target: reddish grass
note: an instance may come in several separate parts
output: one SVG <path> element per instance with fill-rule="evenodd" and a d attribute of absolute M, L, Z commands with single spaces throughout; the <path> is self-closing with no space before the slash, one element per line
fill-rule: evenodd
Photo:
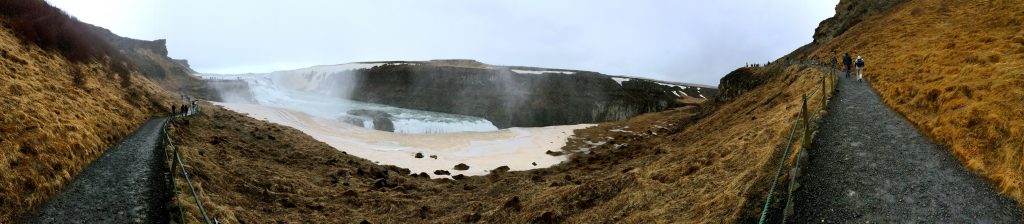
<path fill-rule="evenodd" d="M 865 75 L 887 104 L 902 114 L 933 140 L 944 145 L 971 170 L 988 178 L 1002 193 L 1024 203 L 1024 107 L 1024 10 L 1024 4 L 1020 1 L 1005 0 L 983 1 L 957 1 L 919 0 L 900 5 L 887 12 L 868 18 L 842 35 L 825 44 L 815 53 L 815 57 L 823 58 L 833 51 L 865 56 L 868 64 Z"/>

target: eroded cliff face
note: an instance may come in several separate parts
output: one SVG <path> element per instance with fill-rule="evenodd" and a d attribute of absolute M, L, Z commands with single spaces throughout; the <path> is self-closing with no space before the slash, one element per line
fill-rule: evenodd
<path fill-rule="evenodd" d="M 369 62 L 321 66 L 264 74 L 242 75 L 209 75 L 206 85 L 217 87 L 219 97 L 227 102 L 257 103 L 255 95 L 274 97 L 259 91 L 295 91 L 312 93 L 334 98 L 386 105 L 410 109 L 463 115 L 484 118 L 498 128 L 562 125 L 624 120 L 644 113 L 660 111 L 673 107 L 697 105 L 717 95 L 717 89 L 707 86 L 650 80 L 642 78 L 611 76 L 585 71 L 514 66 L 493 66 L 470 60 L 436 60 L 432 61 L 403 61 Z"/>
<path fill-rule="evenodd" d="M 424 64 L 385 64 L 355 74 L 357 84 L 351 93 L 351 99 L 366 102 L 383 104 L 406 108 L 474 116 L 486 118 L 499 128 L 546 126 L 624 120 L 643 113 L 660 111 L 682 105 L 679 98 L 687 96 L 687 92 L 696 96 L 712 97 L 715 92 L 714 88 L 701 88 L 658 83 L 649 80 L 621 78 L 617 81 L 608 76 L 597 73 L 584 71 L 564 72 L 523 71 L 504 68 L 495 68 L 439 66 Z"/>
<path fill-rule="evenodd" d="M 885 11 L 892 7 L 908 1 L 909 0 L 841 0 L 839 4 L 835 7 L 836 15 L 821 22 L 815 32 L 813 37 L 816 44 L 824 43 L 841 34 L 861 21 L 865 18 Z"/>
<path fill-rule="evenodd" d="M 766 80 L 764 76 L 757 74 L 761 68 L 743 67 L 735 70 L 729 73 L 720 80 L 719 87 L 720 92 L 716 98 L 716 100 L 723 102 L 727 102 L 753 89 L 760 85 Z"/>
<path fill-rule="evenodd" d="M 222 100 L 215 90 L 217 86 L 211 86 L 193 75 L 195 71 L 190 68 L 187 60 L 169 58 L 165 39 L 160 39 L 151 41 L 128 38 L 117 35 L 107 29 L 98 26 L 88 25 L 89 30 L 105 40 L 129 59 L 134 67 L 138 70 L 147 78 L 167 90 L 205 99 L 214 100 Z M 246 83 L 223 81 L 214 84 L 221 85 L 242 85 Z"/>

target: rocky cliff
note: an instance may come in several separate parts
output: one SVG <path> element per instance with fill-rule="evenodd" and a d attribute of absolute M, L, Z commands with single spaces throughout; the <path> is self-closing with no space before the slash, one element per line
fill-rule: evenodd
<path fill-rule="evenodd" d="M 735 70 L 729 73 L 720 80 L 719 87 L 720 92 L 716 98 L 716 100 L 724 102 L 730 101 L 734 98 L 739 96 L 749 91 L 763 83 L 765 81 L 765 77 L 758 74 L 761 68 L 743 67 Z"/>
<path fill-rule="evenodd" d="M 660 83 L 648 80 L 633 78 L 613 78 L 599 73 L 580 71 L 553 71 L 523 70 L 494 67 L 488 68 L 461 66 L 457 67 L 426 64 L 386 64 L 356 73 L 357 84 L 351 94 L 351 99 L 414 109 L 468 115 L 486 118 L 500 128 L 546 126 L 624 120 L 643 113 L 660 111 L 681 105 L 679 99 L 691 93 L 694 97 L 713 96 L 714 89 Z"/>
<path fill-rule="evenodd" d="M 821 22 L 816 29 L 813 37 L 816 44 L 824 43 L 839 35 L 843 34 L 847 30 L 860 22 L 865 18 L 885 11 L 894 6 L 909 1 L 907 0 L 872 0 L 870 1 L 841 1 L 835 8 L 836 14 L 832 17 Z"/>
<path fill-rule="evenodd" d="M 125 55 L 131 62 L 134 68 L 140 71 L 144 76 L 165 89 L 174 92 L 179 92 L 201 98 L 213 100 L 221 100 L 214 90 L 215 86 L 210 86 L 205 82 L 194 76 L 195 71 L 190 68 L 187 60 L 169 58 L 165 39 L 160 39 L 151 41 L 134 39 L 120 36 L 104 28 L 86 24 L 91 32 L 102 38 L 113 47 Z M 215 84 L 224 85 L 244 85 L 244 83 L 231 83 L 231 81 L 222 81 Z"/>
<path fill-rule="evenodd" d="M 485 118 L 499 128 L 547 126 L 624 120 L 640 114 L 687 105 L 695 105 L 718 94 L 716 88 L 700 85 L 659 81 L 633 77 L 610 76 L 594 72 L 585 71 L 514 66 L 494 66 L 470 60 L 436 60 L 432 61 L 400 61 L 368 62 L 321 66 L 263 74 L 241 75 L 208 75 L 207 84 L 220 90 L 219 97 L 229 102 L 254 102 L 252 85 L 275 85 L 269 91 L 284 89 L 315 93 L 338 98 L 412 109 L 464 115 Z M 252 82 L 248 85 L 234 81 Z"/>

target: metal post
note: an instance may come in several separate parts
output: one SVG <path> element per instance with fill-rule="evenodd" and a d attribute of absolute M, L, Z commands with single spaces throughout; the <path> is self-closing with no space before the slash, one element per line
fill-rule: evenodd
<path fill-rule="evenodd" d="M 830 92 L 827 91 L 826 80 L 827 79 L 823 77 L 821 81 L 822 95 L 822 99 L 821 103 L 822 107 L 821 108 L 822 110 L 826 110 L 827 108 L 826 100 Z"/>
<path fill-rule="evenodd" d="M 803 132 L 801 148 L 805 149 L 809 147 L 811 142 L 809 130 L 809 116 L 810 116 L 807 104 L 808 97 L 805 93 L 803 100 L 801 112 L 803 114 L 802 118 Z"/>

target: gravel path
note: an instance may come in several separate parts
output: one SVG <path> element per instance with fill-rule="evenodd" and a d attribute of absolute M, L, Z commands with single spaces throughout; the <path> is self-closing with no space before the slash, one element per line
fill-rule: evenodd
<path fill-rule="evenodd" d="M 148 121 L 136 131 L 111 148 L 82 171 L 63 192 L 21 222 L 28 223 L 168 223 L 166 205 L 169 197 L 166 187 L 165 169 L 162 162 L 164 158 L 159 148 L 162 126 L 168 118 L 156 118 Z"/>
<path fill-rule="evenodd" d="M 866 83 L 840 76 L 839 92 L 829 106 L 829 114 L 824 118 L 820 132 L 815 136 L 804 175 L 799 178 L 801 186 L 795 196 L 797 213 L 791 220 L 797 223 L 824 222 L 893 223 L 1021 223 L 1021 210 L 1013 200 L 1000 195 L 980 177 L 968 171 L 943 147 L 932 142 L 922 135 L 902 116 L 885 105 L 877 94 Z"/>

